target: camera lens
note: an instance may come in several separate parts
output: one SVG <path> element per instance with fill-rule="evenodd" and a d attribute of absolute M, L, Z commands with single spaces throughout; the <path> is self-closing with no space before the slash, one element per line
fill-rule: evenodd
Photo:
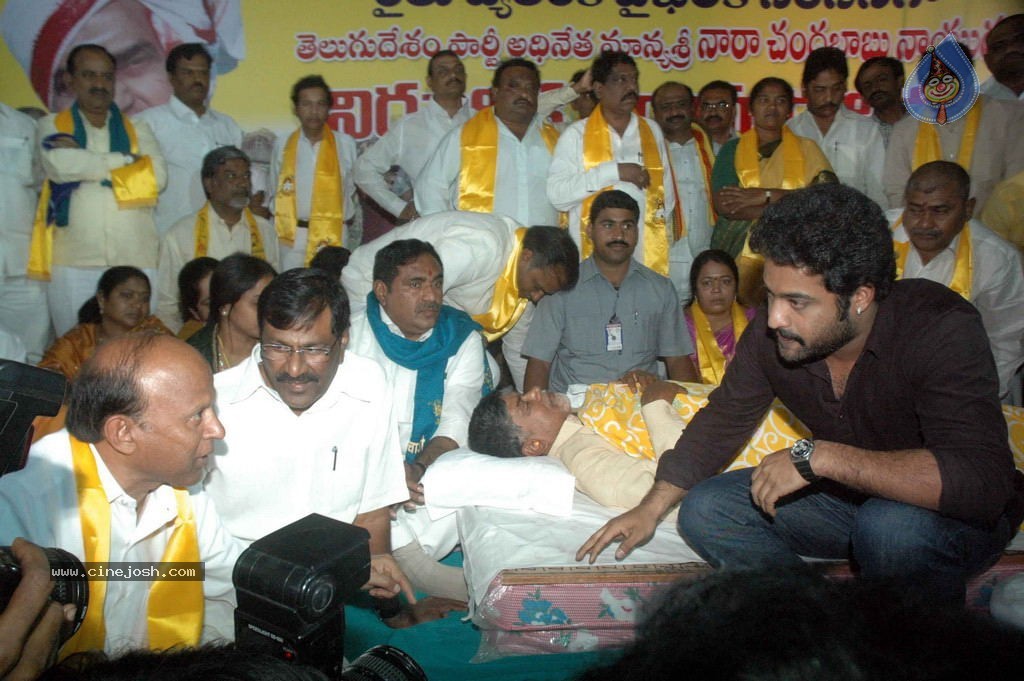
<path fill-rule="evenodd" d="M 54 585 L 51 595 L 51 599 L 62 604 L 74 604 L 76 608 L 75 621 L 63 640 L 62 643 L 76 633 L 84 620 L 89 598 L 88 583 L 84 566 L 73 554 L 58 548 L 44 548 L 43 550 L 48 560 Z M 21 570 L 9 546 L 0 547 L 0 612 L 5 610 L 21 579 Z"/>
<path fill-rule="evenodd" d="M 386 645 L 378 645 L 368 650 L 357 658 L 342 673 L 340 677 L 341 681 L 427 681 L 427 677 L 421 667 L 406 653 L 392 646 Z"/>
<path fill-rule="evenodd" d="M 327 577 L 323 577 L 316 580 L 311 587 L 308 597 L 309 601 L 309 607 L 315 617 L 324 613 L 333 604 L 335 591 L 333 580 Z"/>

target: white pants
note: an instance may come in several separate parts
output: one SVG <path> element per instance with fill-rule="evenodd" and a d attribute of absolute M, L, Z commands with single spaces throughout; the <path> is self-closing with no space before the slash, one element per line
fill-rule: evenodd
<path fill-rule="evenodd" d="M 23 277 L 4 277 L 0 282 L 0 324 L 18 337 L 24 346 L 28 362 L 37 363 L 52 341 L 51 320 L 48 310 L 47 295 L 47 283 Z"/>

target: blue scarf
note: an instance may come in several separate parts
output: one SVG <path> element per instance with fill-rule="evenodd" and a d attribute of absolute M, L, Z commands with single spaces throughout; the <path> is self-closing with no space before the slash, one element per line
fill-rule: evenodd
<path fill-rule="evenodd" d="M 63 183 L 50 182 L 51 195 L 47 208 L 47 223 L 63 227 L 68 226 L 70 198 L 73 192 L 81 183 L 76 181 Z M 110 116 L 107 123 L 110 142 L 110 151 L 127 154 L 132 153 L 130 140 L 125 127 L 123 117 L 116 104 L 111 103 Z M 71 106 L 71 113 L 74 124 L 72 136 L 82 150 L 87 148 L 87 135 L 77 101 Z M 43 148 L 48 150 L 54 148 L 53 140 L 66 134 L 58 133 L 45 138 L 42 142 Z M 109 180 L 104 180 L 101 184 L 108 187 L 112 185 Z"/>
<path fill-rule="evenodd" d="M 372 291 L 367 297 L 367 318 L 376 339 L 387 357 L 400 366 L 417 372 L 411 439 L 406 448 L 406 461 L 411 462 L 436 431 L 440 420 L 447 360 L 456 354 L 467 337 L 482 328 L 469 315 L 446 305 L 441 306 L 439 317 L 430 337 L 423 341 L 412 341 L 392 332 L 382 320 L 379 303 Z M 489 366 L 485 359 L 485 381 L 481 394 L 486 395 L 492 388 Z"/>

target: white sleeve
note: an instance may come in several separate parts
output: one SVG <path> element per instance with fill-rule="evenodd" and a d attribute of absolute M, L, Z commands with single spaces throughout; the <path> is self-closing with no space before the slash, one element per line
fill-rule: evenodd
<path fill-rule="evenodd" d="M 401 146 L 404 126 L 401 120 L 395 122 L 392 128 L 359 156 L 355 164 L 353 174 L 356 185 L 384 209 L 396 217 L 404 210 L 406 203 L 402 198 L 391 191 L 384 177 L 393 165 L 397 165 Z"/>
<path fill-rule="evenodd" d="M 414 197 L 417 211 L 421 216 L 457 209 L 459 177 L 461 168 L 461 139 L 462 125 L 450 131 L 443 137 L 431 157 L 414 181 Z"/>
<path fill-rule="evenodd" d="M 614 161 L 604 162 L 585 172 L 582 167 L 584 121 L 571 126 L 561 134 L 554 151 L 547 181 L 547 196 L 556 209 L 566 211 L 581 203 L 590 195 L 618 181 L 618 163 Z"/>

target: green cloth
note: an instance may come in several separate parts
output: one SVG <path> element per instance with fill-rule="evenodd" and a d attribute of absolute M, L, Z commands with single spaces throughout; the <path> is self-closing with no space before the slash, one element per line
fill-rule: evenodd
<path fill-rule="evenodd" d="M 346 658 L 351 661 L 374 645 L 389 644 L 406 652 L 422 667 L 429 681 L 469 681 L 477 679 L 489 681 L 570 681 L 591 666 L 610 663 L 622 654 L 618 650 L 508 657 L 484 663 L 470 663 L 480 645 L 480 632 L 472 623 L 461 621 L 466 612 L 451 612 L 446 618 L 404 629 L 394 630 L 381 623 L 369 606 L 357 607 L 360 601 L 345 607 L 346 624 L 344 649 Z M 462 553 L 454 552 L 443 560 L 442 564 L 462 566 Z M 421 599 L 426 594 L 417 594 Z"/>
<path fill-rule="evenodd" d="M 749 232 L 752 227 L 757 224 L 757 220 L 744 220 L 730 219 L 719 213 L 718 219 L 712 233 L 710 245 L 711 249 L 720 249 L 728 252 L 735 260 L 742 250 Z M 712 174 L 712 191 L 716 192 L 727 186 L 740 186 L 740 181 L 735 169 L 735 155 L 740 138 L 733 138 L 722 146 L 716 159 Z"/>
<path fill-rule="evenodd" d="M 191 346 L 197 349 L 210 366 L 213 373 L 217 372 L 216 363 L 216 359 L 214 356 L 214 337 L 216 328 L 216 324 L 207 324 L 185 341 Z"/>

